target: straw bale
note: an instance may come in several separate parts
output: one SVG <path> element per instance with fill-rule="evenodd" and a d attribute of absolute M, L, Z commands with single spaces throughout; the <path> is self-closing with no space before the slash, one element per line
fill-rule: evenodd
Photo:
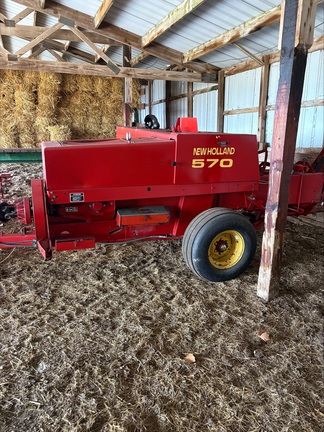
<path fill-rule="evenodd" d="M 19 147 L 22 148 L 32 148 L 36 146 L 36 137 L 35 133 L 34 128 L 30 128 L 30 123 L 28 122 L 20 122 L 19 126 Z"/>
<path fill-rule="evenodd" d="M 53 141 L 58 141 L 67 140 L 71 139 L 71 131 L 69 127 L 65 125 L 57 125 L 53 126 L 49 126 L 48 128 L 50 136 L 50 140 Z"/>
<path fill-rule="evenodd" d="M 95 76 L 93 80 L 93 90 L 95 94 L 95 97 L 97 97 L 101 98 L 105 96 L 106 97 L 110 95 L 112 91 L 112 78 L 107 77 Z"/>
<path fill-rule="evenodd" d="M 35 123 L 36 125 L 36 138 L 37 146 L 39 146 L 42 141 L 46 141 L 50 140 L 50 136 L 49 127 L 54 125 L 53 119 L 52 119 L 48 117 L 43 117 L 37 116 Z"/>
<path fill-rule="evenodd" d="M 73 93 L 79 90 L 78 79 L 78 75 L 64 74 L 62 75 L 62 79 L 61 88 L 63 93 L 68 93 L 66 94 Z"/>
<path fill-rule="evenodd" d="M 77 79 L 78 85 L 78 90 L 82 92 L 87 92 L 89 93 L 93 92 L 93 81 L 94 77 L 92 76 L 83 75 L 79 75 Z"/>
<path fill-rule="evenodd" d="M 17 146 L 17 136 L 16 129 L 10 125 L 4 125 L 0 126 L 0 148 L 13 148 Z"/>

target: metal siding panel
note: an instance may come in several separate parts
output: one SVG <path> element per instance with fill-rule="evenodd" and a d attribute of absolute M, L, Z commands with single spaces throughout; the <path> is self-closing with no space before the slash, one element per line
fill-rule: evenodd
<path fill-rule="evenodd" d="M 159 103 L 161 104 L 153 105 L 152 108 L 152 112 L 151 114 L 155 115 L 158 120 L 159 124 L 160 124 L 160 128 L 165 128 L 165 103 Z"/>
<path fill-rule="evenodd" d="M 261 67 L 253 70 L 245 72 L 230 76 L 225 79 L 225 95 L 224 110 L 230 110 L 255 107 L 259 105 L 260 82 L 261 72 Z"/>
<path fill-rule="evenodd" d="M 297 137 L 296 148 L 300 149 L 315 148 L 322 148 L 323 144 L 324 117 L 324 106 L 318 106 L 316 107 L 310 107 L 302 108 L 300 115 L 298 132 Z"/>
<path fill-rule="evenodd" d="M 198 131 L 216 131 L 217 115 L 217 111 L 218 91 L 213 91 L 211 92 L 193 96 L 193 116 L 198 118 Z"/>
<path fill-rule="evenodd" d="M 246 114 L 228 115 L 224 116 L 224 132 L 233 133 L 257 134 L 258 128 L 258 113 L 244 113 Z"/>
<path fill-rule="evenodd" d="M 176 122 L 179 117 L 187 117 L 187 97 L 172 101 L 169 103 L 170 115 L 170 121 L 171 125 L 176 125 Z"/>

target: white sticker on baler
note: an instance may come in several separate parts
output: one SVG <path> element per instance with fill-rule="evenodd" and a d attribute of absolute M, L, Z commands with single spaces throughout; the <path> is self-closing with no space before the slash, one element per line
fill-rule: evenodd
<path fill-rule="evenodd" d="M 84 193 L 80 192 L 81 193 L 70 193 L 70 202 L 83 202 L 84 200 Z"/>

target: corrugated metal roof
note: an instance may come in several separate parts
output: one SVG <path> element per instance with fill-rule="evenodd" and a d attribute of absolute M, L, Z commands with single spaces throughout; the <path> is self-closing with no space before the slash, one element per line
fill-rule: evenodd
<path fill-rule="evenodd" d="M 217 36 L 281 4 L 281 0 L 210 0 L 206 0 L 197 8 L 155 39 L 154 43 L 158 43 L 174 50 L 180 55 Z M 137 36 L 138 45 L 141 37 L 176 7 L 181 4 L 183 0 L 156 0 L 150 3 L 145 0 L 115 0 L 108 12 L 104 21 Z M 237 42 L 255 56 L 260 56 L 277 50 L 279 27 L 279 23 L 275 23 L 243 38 Z M 203 55 L 200 59 L 220 68 L 234 65 L 249 59 L 249 56 L 233 45 L 229 44 Z M 54 4 L 61 5 L 79 11 L 88 16 L 94 17 L 102 4 L 102 0 L 55 0 Z M 10 19 L 26 8 L 12 0 L 2 0 L 0 4 L 0 13 Z M 171 62 L 165 59 L 158 58 L 150 55 L 139 62 L 136 67 L 146 68 L 165 69 Z M 28 42 L 26 40 L 13 36 L 2 36 L 4 47 L 13 54 Z M 323 36 L 324 26 L 324 3 L 319 3 L 317 9 L 314 37 Z M 55 17 L 38 12 L 36 16 L 36 25 L 42 27 L 51 27 L 58 21 Z M 122 64 L 122 52 L 120 47 L 111 46 L 107 53 L 112 60 L 120 65 Z M 71 42 L 71 47 L 77 48 L 87 54 L 95 54 L 91 48 L 83 42 Z M 17 24 L 32 25 L 34 21 L 34 14 L 31 14 Z M 137 44 L 131 53 L 133 58 L 142 52 Z M 43 53 L 40 58 L 54 58 Z M 103 44 L 97 44 L 100 49 Z"/>

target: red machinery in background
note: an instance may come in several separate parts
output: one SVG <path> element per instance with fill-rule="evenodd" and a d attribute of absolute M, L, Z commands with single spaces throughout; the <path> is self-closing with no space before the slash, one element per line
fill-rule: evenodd
<path fill-rule="evenodd" d="M 268 189 L 269 177 L 266 161 L 259 163 L 258 144 L 255 135 L 198 132 L 196 119 L 179 119 L 174 131 L 118 127 L 116 139 L 60 141 L 42 142 L 43 179 L 31 180 L 31 198 L 25 198 L 13 203 L 5 202 L 4 197 L 8 175 L 0 175 L 0 219 L 4 222 L 15 216 L 25 225 L 20 233 L 10 234 L 0 233 L 0 248 L 37 246 L 46 260 L 51 258 L 53 249 L 60 251 L 95 247 L 95 243 L 106 243 L 183 238 L 183 255 L 188 266 L 203 279 L 216 282 L 235 278 L 249 266 L 256 249 L 255 228 L 262 226 Z M 289 214 L 305 215 L 314 211 L 315 205 L 322 200 L 323 172 L 317 172 L 306 161 L 295 164 L 290 183 Z M 323 151 L 317 162 L 318 171 L 324 158 Z"/>

